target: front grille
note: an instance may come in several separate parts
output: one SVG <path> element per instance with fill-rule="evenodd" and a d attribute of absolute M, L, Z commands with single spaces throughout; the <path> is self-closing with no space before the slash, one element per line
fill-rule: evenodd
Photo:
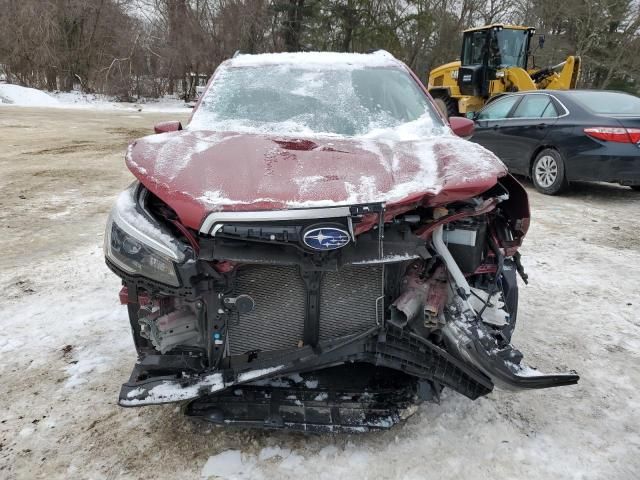
<path fill-rule="evenodd" d="M 306 288 L 296 266 L 243 266 L 237 273 L 234 295 L 247 294 L 255 300 L 255 310 L 246 314 L 241 314 L 238 321 L 231 320 L 229 328 L 230 355 L 238 355 L 254 350 L 268 351 L 297 347 L 303 337 L 306 302 Z M 320 339 L 323 340 L 360 332 L 375 325 L 378 299 L 382 293 L 382 265 L 370 266 L 347 266 L 336 272 L 325 273 L 321 282 L 320 309 Z"/>

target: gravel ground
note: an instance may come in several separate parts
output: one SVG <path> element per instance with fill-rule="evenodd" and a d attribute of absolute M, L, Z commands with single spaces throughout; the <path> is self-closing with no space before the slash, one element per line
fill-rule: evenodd
<path fill-rule="evenodd" d="M 148 133 L 155 122 L 183 117 L 175 114 L 0 107 L 0 278 L 0 373 L 4 389 L 0 397 L 0 479 L 60 478 L 131 479 L 202 478 L 214 472 L 225 478 L 323 478 L 484 479 L 507 478 L 637 479 L 640 471 L 640 354 L 640 238 L 640 194 L 623 187 L 600 184 L 579 184 L 563 197 L 542 197 L 527 184 L 532 206 L 532 227 L 522 252 L 531 282 L 521 289 L 519 324 L 514 340 L 531 364 L 547 370 L 573 368 L 583 376 L 577 386 L 517 394 L 497 390 L 475 402 L 446 391 L 441 403 L 422 405 L 411 419 L 387 432 L 357 436 L 308 436 L 278 432 L 212 429 L 192 424 L 170 406 L 124 409 L 115 406 L 119 387 L 128 376 L 135 358 L 126 313 L 117 300 L 119 281 L 104 266 L 101 243 L 106 215 L 115 196 L 133 179 L 122 163 L 127 141 Z"/>

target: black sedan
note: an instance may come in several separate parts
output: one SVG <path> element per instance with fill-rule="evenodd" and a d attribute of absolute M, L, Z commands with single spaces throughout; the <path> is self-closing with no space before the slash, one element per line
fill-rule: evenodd
<path fill-rule="evenodd" d="M 640 191 L 640 98 L 622 92 L 590 90 L 554 91 L 524 92 L 504 95 L 493 100 L 475 115 L 476 128 L 471 140 L 483 145 L 500 157 L 512 173 L 530 176 L 536 189 L 545 194 L 558 194 L 573 180 L 619 183 Z"/>

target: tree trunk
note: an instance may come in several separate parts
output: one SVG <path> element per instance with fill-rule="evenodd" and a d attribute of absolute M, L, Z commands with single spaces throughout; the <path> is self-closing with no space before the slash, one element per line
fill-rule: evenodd
<path fill-rule="evenodd" d="M 305 0 L 289 0 L 287 12 L 287 18 L 285 23 L 284 38 L 285 47 L 288 52 L 295 52 L 300 51 L 300 39 L 302 27 L 303 11 Z"/>

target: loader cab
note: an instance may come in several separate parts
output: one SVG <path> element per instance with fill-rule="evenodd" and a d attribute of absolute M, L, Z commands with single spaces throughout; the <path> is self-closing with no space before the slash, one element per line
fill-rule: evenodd
<path fill-rule="evenodd" d="M 496 79 L 498 71 L 512 67 L 518 67 L 526 70 L 528 61 L 530 40 L 536 29 L 523 27 L 499 25 L 491 25 L 475 29 L 464 31 L 461 56 L 461 64 L 458 74 L 458 85 L 462 95 L 477 96 L 487 98 L 490 93 L 490 81 Z"/>

